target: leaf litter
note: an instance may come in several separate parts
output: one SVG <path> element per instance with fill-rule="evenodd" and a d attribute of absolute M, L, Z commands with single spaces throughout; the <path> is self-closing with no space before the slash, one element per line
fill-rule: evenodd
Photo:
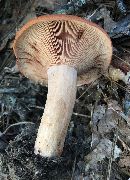
<path fill-rule="evenodd" d="M 88 0 L 84 1 L 80 0 L 68 0 L 57 1 L 39 0 L 41 1 L 33 0 L 8 1 L 0 0 L 0 19 L 1 23 L 0 28 L 0 91 L 0 173 L 0 179 L 5 180 L 28 180 L 53 179 L 59 180 L 70 179 L 78 180 L 81 179 L 89 180 L 94 179 L 113 179 L 127 180 L 130 176 L 130 94 L 130 87 L 129 76 L 130 68 L 129 64 L 130 54 L 130 43 L 129 45 L 130 29 L 129 25 L 130 19 L 129 13 L 130 7 L 129 1 L 118 0 L 116 1 Z M 35 84 L 20 74 L 15 63 L 15 58 L 12 51 L 12 45 L 16 31 L 31 18 L 51 13 L 56 13 L 71 14 L 80 16 L 95 22 L 101 26 L 107 31 L 111 38 L 113 43 L 113 58 L 111 63 L 113 67 L 121 70 L 127 78 L 127 83 L 121 80 L 115 81 L 111 79 L 108 74 L 102 77 L 90 85 L 78 87 L 77 97 L 72 118 L 70 123 L 63 153 L 61 157 L 52 159 L 44 158 L 35 155 L 33 151 L 34 143 L 41 116 L 44 110 L 44 106 L 46 101 L 47 87 L 43 87 L 39 84 Z"/>

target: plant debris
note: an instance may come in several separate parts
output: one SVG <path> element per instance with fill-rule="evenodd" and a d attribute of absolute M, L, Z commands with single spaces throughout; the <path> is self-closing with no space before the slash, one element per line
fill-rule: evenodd
<path fill-rule="evenodd" d="M 130 4 L 128 0 L 91 0 L 55 0 L 51 1 L 47 0 L 19 0 L 8 1 L 1 0 L 0 3 L 0 76 L 0 179 L 3 180 L 37 180 L 50 179 L 62 180 L 66 179 L 77 180 L 81 179 L 90 180 L 108 179 L 113 180 L 128 180 L 130 177 Z M 109 74 L 106 74 L 91 84 L 78 87 L 77 96 L 73 113 L 69 127 L 64 149 L 62 156 L 58 158 L 49 159 L 34 155 L 34 143 L 41 116 L 44 110 L 47 92 L 47 88 L 33 82 L 23 76 L 19 71 L 15 63 L 15 58 L 12 49 L 12 44 L 17 30 L 23 26 L 26 22 L 34 17 L 52 13 L 57 14 L 71 14 L 83 17 L 97 23 L 100 26 L 108 33 L 112 40 L 113 48 L 113 56 L 111 65 L 124 75 L 127 80 L 123 81 L 110 78 Z"/>

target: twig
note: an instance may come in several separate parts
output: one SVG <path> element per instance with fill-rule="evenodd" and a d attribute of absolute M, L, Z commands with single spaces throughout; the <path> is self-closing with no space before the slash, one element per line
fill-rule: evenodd
<path fill-rule="evenodd" d="M 0 94 L 11 93 L 20 93 L 20 90 L 17 88 L 0 88 Z"/>
<path fill-rule="evenodd" d="M 111 107 L 107 108 L 110 109 L 117 113 L 119 115 L 125 120 L 126 120 L 128 124 L 129 126 L 129 117 L 126 116 L 122 111 L 118 111 Z"/>
<path fill-rule="evenodd" d="M 118 83 L 113 80 L 108 76 L 104 74 L 104 78 L 105 77 L 111 81 L 113 83 L 117 85 L 122 89 L 129 93 L 130 93 L 129 90 Z"/>
<path fill-rule="evenodd" d="M 88 91 L 90 87 L 92 87 L 93 84 L 95 84 L 93 83 L 97 81 L 97 79 L 91 83 L 88 87 L 76 100 L 78 100 Z"/>
<path fill-rule="evenodd" d="M 121 58 L 114 54 L 112 55 L 114 56 L 124 63 L 126 63 L 130 68 L 130 64 Z"/>
<path fill-rule="evenodd" d="M 73 112 L 72 114 L 76 116 L 86 117 L 87 118 L 91 118 L 91 116 L 78 113 Z"/>
<path fill-rule="evenodd" d="M 114 158 L 114 152 L 117 141 L 118 135 L 118 128 L 116 128 L 114 136 L 114 140 L 112 144 L 111 155 L 110 159 L 109 160 L 108 169 L 108 173 L 107 180 L 110 180 L 111 173 L 112 167 L 112 162 Z"/>
<path fill-rule="evenodd" d="M 32 105 L 28 107 L 32 108 L 43 109 L 44 110 L 46 108 L 39 106 L 34 106 Z"/>
<path fill-rule="evenodd" d="M 74 160 L 72 172 L 71 180 L 74 180 L 74 175 L 76 163 L 76 155 Z"/>
<path fill-rule="evenodd" d="M 19 122 L 14 124 L 12 124 L 1 134 L 6 134 L 7 132 L 11 127 L 20 125 L 25 124 L 30 124 L 34 125 L 36 123 L 30 122 L 25 122 L 27 121 L 23 122 Z"/>

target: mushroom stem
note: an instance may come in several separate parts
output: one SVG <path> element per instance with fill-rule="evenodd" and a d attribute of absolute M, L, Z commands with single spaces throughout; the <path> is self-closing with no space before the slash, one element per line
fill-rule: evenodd
<path fill-rule="evenodd" d="M 53 66 L 48 69 L 48 92 L 47 99 L 44 112 L 38 132 L 35 144 L 35 154 L 40 154 L 41 156 L 48 157 L 59 156 L 62 152 L 67 131 L 70 120 L 72 114 L 76 96 L 76 90 L 77 90 L 76 86 L 77 80 L 77 71 L 72 67 L 65 65 L 59 65 L 57 66 Z"/>

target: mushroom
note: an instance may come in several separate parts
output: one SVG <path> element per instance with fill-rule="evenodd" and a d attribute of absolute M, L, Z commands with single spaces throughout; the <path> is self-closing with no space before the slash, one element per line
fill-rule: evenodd
<path fill-rule="evenodd" d="M 16 35 L 13 47 L 19 69 L 27 77 L 41 84 L 46 85 L 48 84 L 48 94 L 43 116 L 42 117 L 35 144 L 35 154 L 40 154 L 41 156 L 48 157 L 60 156 L 62 152 L 67 131 L 76 98 L 76 89 L 77 85 L 88 84 L 95 80 L 105 72 L 110 64 L 112 53 L 112 48 L 110 39 L 103 29 L 93 23 L 76 16 L 66 15 L 46 15 L 34 19 L 30 21 L 19 30 Z"/>

